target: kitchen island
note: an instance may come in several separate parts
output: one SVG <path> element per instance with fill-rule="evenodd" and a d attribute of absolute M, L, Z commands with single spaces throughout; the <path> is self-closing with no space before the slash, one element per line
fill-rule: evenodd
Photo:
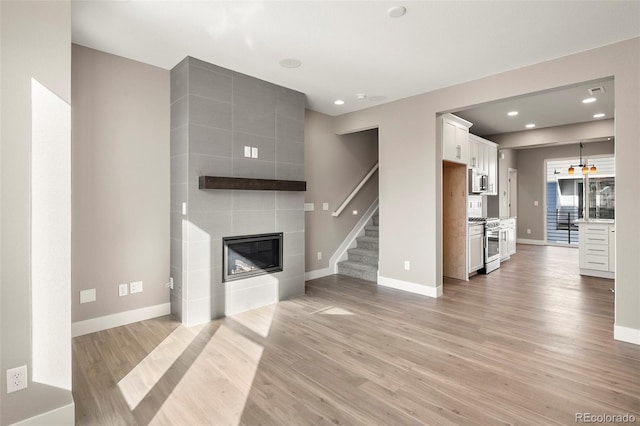
<path fill-rule="evenodd" d="M 579 260 L 580 274 L 590 276 L 613 279 L 615 278 L 615 221 L 612 219 L 588 219 L 577 221 L 579 228 Z"/>

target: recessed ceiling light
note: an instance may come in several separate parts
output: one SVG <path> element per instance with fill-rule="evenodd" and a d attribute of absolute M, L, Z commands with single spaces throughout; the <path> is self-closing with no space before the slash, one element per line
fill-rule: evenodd
<path fill-rule="evenodd" d="M 591 97 L 589 98 L 583 99 L 582 102 L 586 104 L 595 102 L 597 99 L 595 97 Z"/>
<path fill-rule="evenodd" d="M 598 114 L 594 114 L 593 117 L 594 118 L 601 118 L 605 116 L 605 114 L 603 113 L 596 113 Z"/>
<path fill-rule="evenodd" d="M 334 103 L 336 105 L 344 105 L 345 102 L 342 100 L 335 100 Z"/>
<path fill-rule="evenodd" d="M 365 100 L 367 97 L 367 95 L 362 93 L 358 94 L 356 94 L 356 98 L 359 100 Z"/>
<path fill-rule="evenodd" d="M 293 58 L 285 58 L 287 59 L 282 59 L 279 63 L 282 67 L 287 68 L 297 68 L 301 66 L 301 61 L 297 59 Z"/>
<path fill-rule="evenodd" d="M 506 114 L 509 116 L 516 116 L 518 115 L 518 111 L 511 111 Z"/>
<path fill-rule="evenodd" d="M 536 125 L 532 123 L 529 123 L 528 125 L 527 123 L 525 127 L 528 128 L 534 128 Z"/>
<path fill-rule="evenodd" d="M 403 16 L 406 12 L 406 8 L 402 6 L 395 6 L 390 8 L 387 12 L 388 16 L 395 18 Z"/>

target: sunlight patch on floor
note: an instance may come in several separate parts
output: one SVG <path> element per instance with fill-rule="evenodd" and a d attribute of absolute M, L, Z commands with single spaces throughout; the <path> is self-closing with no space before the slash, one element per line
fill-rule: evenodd
<path fill-rule="evenodd" d="M 173 364 L 191 344 L 202 328 L 204 326 L 197 326 L 188 328 L 182 327 L 178 327 L 166 338 L 119 382 L 118 386 L 130 409 L 134 410 L 149 392 Z"/>
<path fill-rule="evenodd" d="M 354 313 L 343 308 L 333 306 L 329 306 L 315 311 L 310 314 L 334 315 L 354 315 Z"/>
<path fill-rule="evenodd" d="M 263 337 L 267 338 L 271 327 L 277 304 L 270 305 L 244 312 L 230 316 L 234 320 L 250 330 Z"/>
<path fill-rule="evenodd" d="M 209 341 L 153 418 L 151 424 L 208 424 L 215 419 L 215 424 L 238 424 L 242 416 L 264 348 L 260 345 L 222 324 Z"/>

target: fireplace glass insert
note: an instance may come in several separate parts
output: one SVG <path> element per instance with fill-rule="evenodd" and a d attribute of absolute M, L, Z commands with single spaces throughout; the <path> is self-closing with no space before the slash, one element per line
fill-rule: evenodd
<path fill-rule="evenodd" d="M 265 234 L 230 237 L 223 238 L 223 282 L 241 279 L 253 276 L 282 271 L 282 251 L 283 233 L 274 233 L 272 234 Z"/>

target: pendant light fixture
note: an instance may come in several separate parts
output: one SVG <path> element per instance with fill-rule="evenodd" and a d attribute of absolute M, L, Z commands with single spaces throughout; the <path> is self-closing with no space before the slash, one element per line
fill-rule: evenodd
<path fill-rule="evenodd" d="M 575 167 L 580 167 L 581 169 L 581 173 L 584 175 L 590 174 L 588 173 L 594 174 L 598 171 L 595 165 L 590 165 L 586 164 L 586 162 L 583 163 L 582 156 L 582 151 L 583 145 L 581 141 L 579 144 L 580 159 L 580 163 Z M 567 171 L 570 175 L 574 174 L 575 170 L 574 165 L 570 165 L 570 166 Z"/>

